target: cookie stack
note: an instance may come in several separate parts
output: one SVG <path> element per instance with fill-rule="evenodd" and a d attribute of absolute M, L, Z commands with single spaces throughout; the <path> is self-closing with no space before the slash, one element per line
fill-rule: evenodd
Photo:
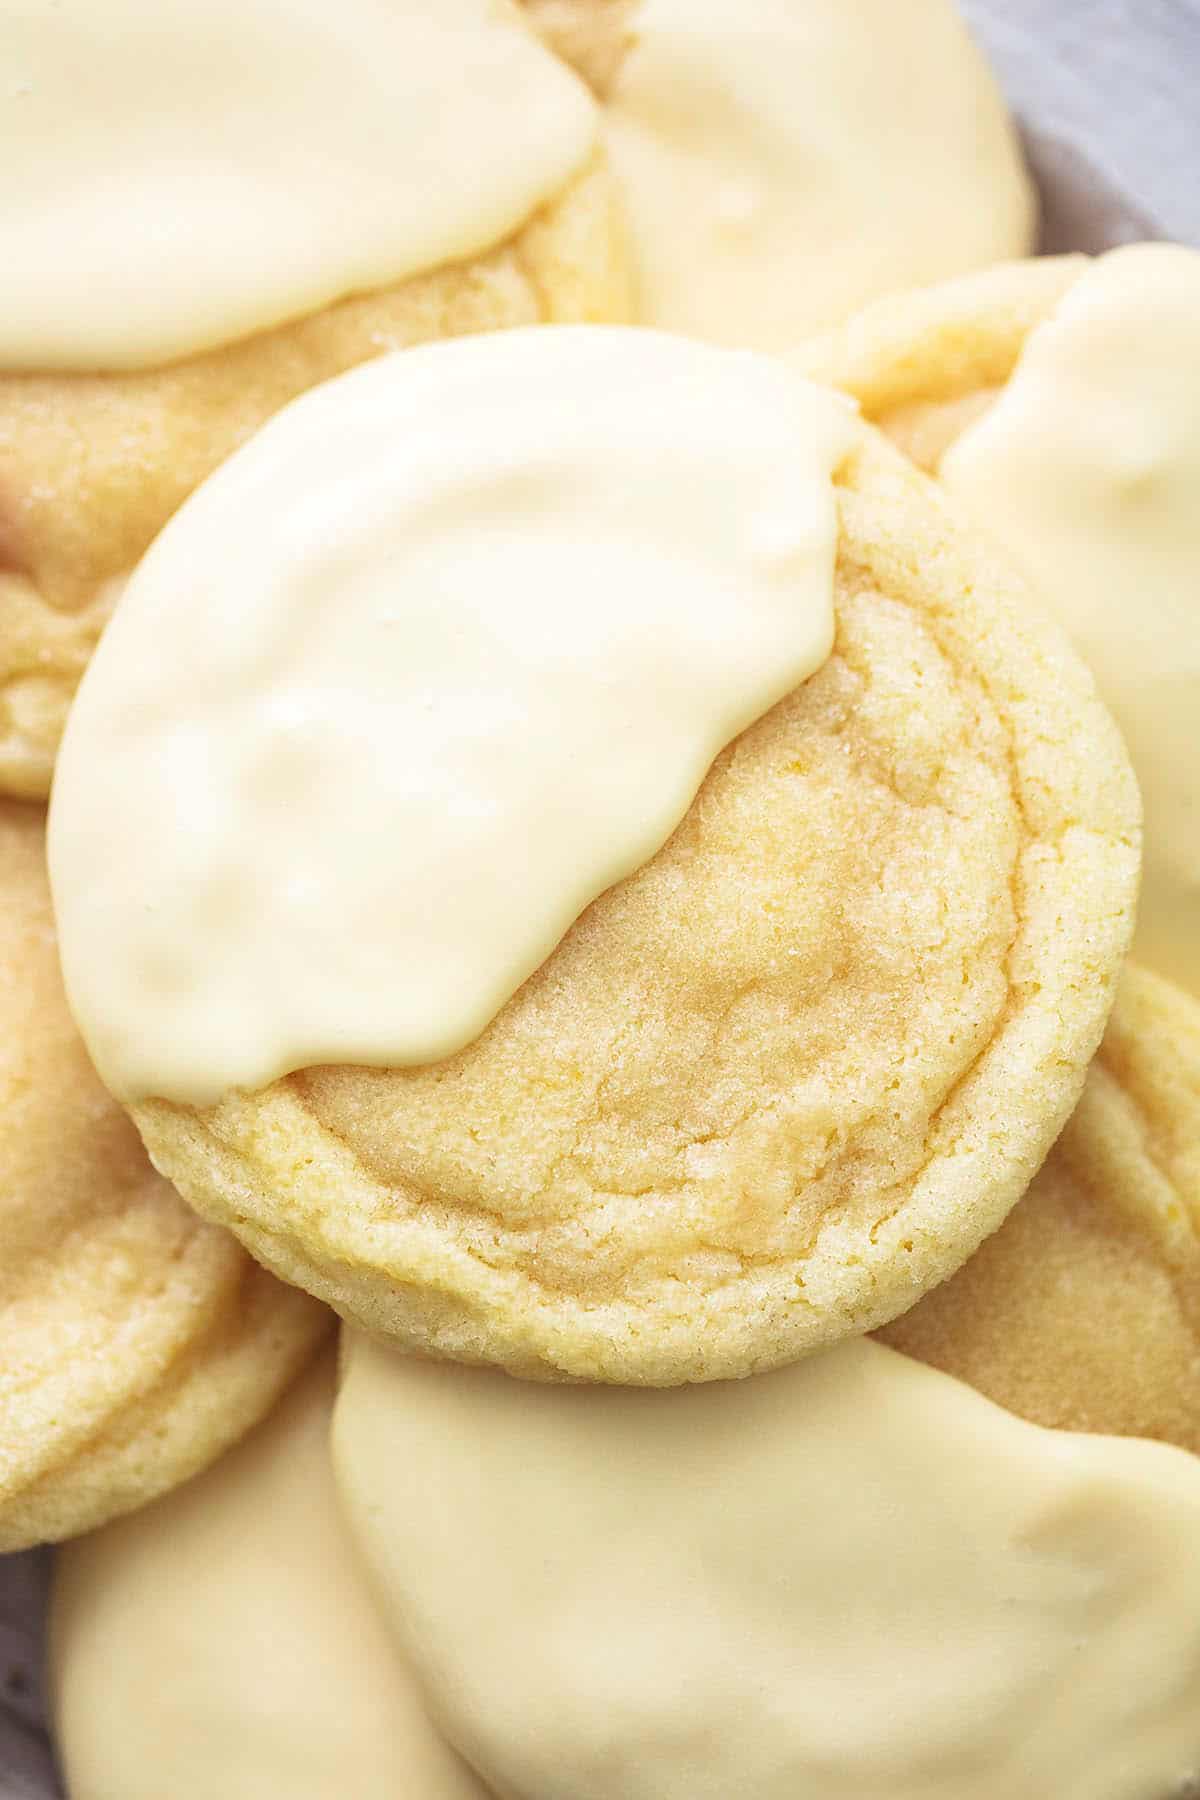
<path fill-rule="evenodd" d="M 60 1541 L 50 1635 L 57 1741 L 70 1800 L 466 1800 L 1018 1800 L 1166 1800 L 1200 1778 L 1200 642 L 1188 597 L 1200 557 L 1200 254 L 1169 245 L 1033 260 L 1031 194 L 1002 104 L 952 8 L 661 0 L 355 0 L 344 16 L 257 0 L 192 16 L 120 0 L 119 18 L 76 27 L 32 3 L 12 21 L 24 103 L 0 117 L 32 180 L 0 156 L 0 208 L 18 275 L 0 314 L 0 1095 L 0 1549 Z"/>

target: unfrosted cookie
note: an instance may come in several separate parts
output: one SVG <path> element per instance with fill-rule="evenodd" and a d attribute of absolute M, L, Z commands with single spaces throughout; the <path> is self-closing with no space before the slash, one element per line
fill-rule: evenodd
<path fill-rule="evenodd" d="M 233 1229 L 258 1258 L 368 1329 L 436 1356 L 501 1364 L 522 1375 L 663 1385 L 747 1374 L 888 1321 L 957 1268 L 1018 1200 L 1072 1108 L 1102 1029 L 1130 929 L 1139 840 L 1136 791 L 1113 728 L 1059 632 L 1029 615 L 1007 566 L 954 524 L 931 487 L 875 434 L 865 434 L 841 472 L 836 647 L 820 671 L 721 754 L 678 832 L 647 865 L 598 899 L 474 1044 L 437 1065 L 403 1070 L 317 1067 L 204 1109 L 146 1100 L 132 1109 L 155 1160 L 199 1209 Z"/>
<path fill-rule="evenodd" d="M 416 1684 L 384 1630 L 336 1513 L 328 1446 L 334 1375 L 331 1357 L 298 1383 L 275 1413 L 214 1468 L 156 1504 L 68 1547 L 58 1558 L 49 1643 L 58 1743 L 71 1800 L 191 1800 L 262 1800 L 285 1794 L 296 1800 L 484 1800 L 485 1788 L 436 1734 Z"/>
<path fill-rule="evenodd" d="M 602 70 L 606 140 L 628 212 L 638 305 L 646 323 L 732 345 L 779 350 L 888 291 L 957 274 L 1032 249 L 1036 207 L 1013 122 L 954 0 L 928 0 L 907 9 L 887 0 L 754 0 L 641 0 L 627 11 L 628 46 L 614 70 Z M 551 18 L 585 10 L 587 0 L 541 0 Z"/>
<path fill-rule="evenodd" d="M 1001 1404 L 1039 1423 L 1076 1430 L 1160 1438 L 1200 1452 L 1200 1005 L 1148 971 L 1128 965 L 1100 1052 L 1089 1073 L 1080 1103 L 1028 1193 L 1007 1220 L 954 1278 L 881 1333 L 886 1342 L 964 1379 Z"/>
<path fill-rule="evenodd" d="M 160 367 L 109 373 L 0 371 L 0 793 L 45 797 L 67 707 L 126 577 L 163 524 L 192 489 L 270 416 L 303 390 L 385 351 L 455 335 L 534 323 L 622 319 L 628 309 L 624 248 L 614 187 L 599 152 L 514 232 L 465 261 L 450 261 L 376 291 L 360 292 L 279 326 Z M 425 168 L 416 179 L 435 182 L 437 172 Z"/>
<path fill-rule="evenodd" d="M 133 1129 L 94 1075 L 62 994 L 44 862 L 42 809 L 0 801 L 0 1408 L 0 1551 L 73 1535 L 152 1499 L 210 1462 L 269 1408 L 327 1330 L 324 1310 L 259 1269 L 228 1234 L 196 1218 L 149 1164 Z"/>

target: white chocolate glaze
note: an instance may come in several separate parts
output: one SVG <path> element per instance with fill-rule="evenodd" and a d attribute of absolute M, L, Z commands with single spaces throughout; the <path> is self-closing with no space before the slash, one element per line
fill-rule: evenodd
<path fill-rule="evenodd" d="M 127 369 L 162 363 L 300 316 L 349 293 L 380 287 L 500 243 L 558 191 L 594 149 L 598 115 L 582 84 L 546 50 L 502 0 L 203 0 L 0 0 L 0 234 L 4 263 L 0 369 Z"/>
<path fill-rule="evenodd" d="M 1094 262 L 1069 290 L 1052 317 L 1032 331 L 1016 369 L 994 405 L 953 444 L 941 463 L 941 478 L 974 515 L 1021 557 L 1045 601 L 1085 656 L 1125 738 L 1143 792 L 1146 848 L 1135 953 L 1157 971 L 1200 995 L 1200 251 L 1152 243 L 1114 251 Z"/>
<path fill-rule="evenodd" d="M 608 151 L 623 182 L 645 322 L 723 342 L 783 349 L 890 289 L 928 282 L 1028 250 L 1034 217 L 1031 192 L 1001 99 L 951 0 L 752 0 L 643 0 L 633 19 L 634 38 L 606 112 Z"/>
<path fill-rule="evenodd" d="M 399 1639 L 417 1660 L 443 1727 L 504 1800 L 798 1800 L 1043 1800 L 1167 1800 L 1200 1774 L 1200 1460 L 1162 1444 L 1054 1433 L 1013 1418 L 961 1383 L 863 1339 L 767 1376 L 670 1392 L 535 1386 L 499 1374 L 407 1360 L 365 1339 L 349 1338 L 347 1372 L 334 1416 L 334 1461 L 344 1506 Z"/>
<path fill-rule="evenodd" d="M 485 1800 L 486 1790 L 434 1731 L 417 1688 L 385 1631 L 337 1514 L 327 1447 L 334 1374 L 331 1361 L 301 1383 L 263 1426 L 205 1475 L 148 1508 L 60 1551 L 52 1614 L 51 1646 L 58 1742 L 73 1800 L 309 1800 Z"/>
<path fill-rule="evenodd" d="M 837 518 L 831 475 L 858 429 L 845 403 L 767 360 L 629 329 L 538 329 L 431 346 L 379 360 L 295 402 L 228 463 L 177 513 L 130 582 L 78 695 L 59 760 L 49 835 L 52 878 L 68 994 L 96 1065 L 116 1093 L 202 1103 L 318 1062 L 417 1065 L 446 1057 L 479 1034 L 595 896 L 650 858 L 677 825 L 719 749 L 810 674 L 830 652 Z"/>

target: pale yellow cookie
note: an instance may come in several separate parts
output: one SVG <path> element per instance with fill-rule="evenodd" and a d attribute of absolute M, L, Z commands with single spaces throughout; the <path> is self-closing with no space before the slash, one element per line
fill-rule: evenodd
<path fill-rule="evenodd" d="M 266 1412 L 327 1330 L 328 1315 L 307 1297 L 279 1284 L 251 1261 L 229 1235 L 196 1218 L 150 1165 L 129 1122 L 99 1084 L 69 1016 L 62 991 L 44 864 L 42 810 L 0 801 L 0 1322 L 0 1551 L 76 1534 L 152 1499 L 205 1466 Z"/>
<path fill-rule="evenodd" d="M 1192 599 L 1200 566 L 1200 250 L 1149 242 L 1125 246 L 1097 258 L 1070 257 L 1004 265 L 978 276 L 898 296 L 866 309 L 836 333 L 802 347 L 794 360 L 806 373 L 851 392 L 865 413 L 940 481 L 967 519 L 1002 542 L 1087 662 L 1126 742 L 1145 805 L 1144 867 L 1133 954 L 1156 972 L 1200 997 L 1200 619 Z"/>
<path fill-rule="evenodd" d="M 89 375 L 0 373 L 0 792 L 39 798 L 48 792 L 54 757 L 71 696 L 128 573 L 181 501 L 263 422 L 301 392 L 382 352 L 450 336 L 529 324 L 624 319 L 628 310 L 622 236 L 612 182 L 598 159 L 514 236 L 485 255 L 403 281 L 391 289 L 347 299 L 303 319 L 162 368 L 141 372 Z"/>
<path fill-rule="evenodd" d="M 298 1383 L 273 1415 L 213 1469 L 150 1507 L 68 1547 L 57 1560 L 49 1645 L 58 1745 L 72 1800 L 216 1800 L 469 1800 L 484 1800 L 486 1789 L 436 1733 L 416 1682 L 389 1639 L 337 1514 L 328 1446 L 334 1370 L 331 1356 Z"/>
<path fill-rule="evenodd" d="M 606 141 L 627 211 L 638 311 L 647 324 L 728 345 L 780 351 L 883 294 L 1030 253 L 1036 240 L 1036 196 L 1004 98 L 955 0 L 923 0 L 913 7 L 880 0 L 639 0 L 626 10 L 624 54 L 598 63 Z M 536 10 L 562 29 L 587 8 L 587 0 L 540 0 Z"/>
<path fill-rule="evenodd" d="M 927 0 L 917 12 L 903 12 L 886 0 L 806 0 L 763 0 L 750 12 L 737 0 L 523 0 L 526 12 L 549 46 L 580 73 L 603 103 L 605 137 L 627 217 L 638 314 L 645 324 L 740 346 L 779 349 L 838 320 L 876 296 L 1030 252 L 1036 239 L 1037 199 L 1005 101 L 954 0 Z M 907 79 L 894 78 L 902 59 Z"/>
<path fill-rule="evenodd" d="M 1131 926 L 1139 841 L 1137 793 L 1111 723 L 1058 631 L 1030 614 L 1007 565 L 955 525 L 930 484 L 873 432 L 841 469 L 836 646 L 822 669 L 721 754 L 682 825 L 652 862 L 599 898 L 473 1045 L 436 1066 L 398 1070 L 317 1067 L 203 1110 L 147 1100 L 133 1110 L 155 1160 L 200 1210 L 231 1227 L 260 1259 L 366 1328 L 436 1356 L 501 1364 L 522 1375 L 661 1385 L 750 1374 L 889 1320 L 956 1269 L 1021 1196 L 1073 1106 L 1102 1030 Z"/>
<path fill-rule="evenodd" d="M 640 0 L 520 0 L 531 21 L 549 47 L 580 74 L 599 97 L 606 97 L 631 46 Z"/>
<path fill-rule="evenodd" d="M 1200 1453 L 1200 1006 L 1172 985 L 1131 964 L 1126 970 L 1105 1039 L 1091 1070 L 1079 1106 L 1028 1193 L 1001 1228 L 954 1278 L 881 1333 L 886 1342 L 960 1377 L 1002 1405 L 1038 1423 L 1076 1430 L 1161 1438 Z"/>

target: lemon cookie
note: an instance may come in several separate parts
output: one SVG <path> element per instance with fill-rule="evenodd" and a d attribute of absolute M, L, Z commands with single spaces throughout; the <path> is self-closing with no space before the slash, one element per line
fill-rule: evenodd
<path fill-rule="evenodd" d="M 1156 971 L 1200 995 L 1200 761 L 1195 724 L 1200 708 L 1200 626 L 1192 599 L 1200 552 L 1200 252 L 1166 244 L 1128 246 L 1097 259 L 1070 258 L 1010 265 L 964 281 L 884 301 L 799 355 L 800 367 L 855 394 L 865 411 L 950 489 L 957 502 L 1022 560 L 1039 593 L 1088 662 L 1125 738 L 1141 785 L 1146 811 L 1145 866 L 1135 950 Z"/>
<path fill-rule="evenodd" d="M 71 1545 L 58 1558 L 51 1614 L 50 1649 L 57 1734 L 70 1800 L 160 1800 L 166 1785 L 175 1800 L 257 1800 L 286 1793 L 293 1800 L 487 1800 L 484 1787 L 437 1736 L 413 1679 L 389 1641 L 337 1516 L 328 1446 L 334 1375 L 331 1358 L 305 1377 L 270 1418 L 211 1470 L 142 1512 Z"/>
<path fill-rule="evenodd" d="M 1131 964 L 1124 975 L 1106 1035 L 1075 1113 L 1028 1193 L 1001 1228 L 953 1279 L 883 1331 L 884 1341 L 958 1376 L 1012 1410 L 1045 1425 L 1161 1438 L 1200 1452 L 1200 1006 L 1176 988 Z"/>
<path fill-rule="evenodd" d="M 598 108 L 580 80 L 541 44 L 518 10 L 482 0 L 449 0 L 437 7 L 364 0 L 345 15 L 268 0 L 205 7 L 188 16 L 145 0 L 122 0 L 91 28 L 79 17 L 68 35 L 51 8 L 23 7 L 11 22 L 5 50 L 14 98 L 0 118 L 0 218 L 9 277 L 0 334 L 0 789 L 23 796 L 45 796 L 66 708 L 125 577 L 181 500 L 265 419 L 305 388 L 383 351 L 449 335 L 537 322 L 626 316 L 624 256 L 612 189 L 597 140 Z"/>
<path fill-rule="evenodd" d="M 149 1164 L 133 1129 L 96 1079 L 64 1003 L 46 880 L 41 809 L 0 803 L 0 996 L 4 1017 L 0 1063 L 0 1238 L 0 1550 L 72 1535 L 149 1500 L 204 1466 L 268 1409 L 326 1330 L 322 1308 L 264 1274 L 227 1234 L 197 1219 Z"/>
<path fill-rule="evenodd" d="M 666 1384 L 751 1373 L 887 1321 L 955 1269 L 1018 1200 L 1072 1108 L 1100 1036 L 1129 932 L 1138 861 L 1137 793 L 1110 721 L 1057 629 L 1029 615 L 1008 566 L 956 525 L 930 486 L 880 436 L 825 412 L 778 362 L 645 333 L 581 331 L 478 338 L 378 362 L 296 403 L 179 514 L 132 585 L 72 713 L 52 814 L 54 882 L 68 981 L 89 1045 L 131 1107 L 155 1160 L 200 1210 L 234 1229 L 256 1256 L 366 1327 L 438 1356 L 497 1362 L 528 1376 Z M 170 641 L 154 629 L 163 603 L 176 608 Z"/>
<path fill-rule="evenodd" d="M 516 1800 L 721 1800 L 738 1793 L 764 1800 L 1006 1800 L 1023 1793 L 1084 1800 L 1181 1793 L 1200 1771 L 1200 1460 L 1166 1444 L 1047 1431 L 1003 1411 L 965 1385 L 866 1339 L 759 1377 L 676 1392 L 529 1385 L 493 1372 L 442 1367 L 352 1336 L 334 1423 L 335 1464 L 346 1513 L 399 1643 L 415 1660 L 446 1729 L 495 1790 Z"/>
<path fill-rule="evenodd" d="M 813 379 L 827 382 L 853 395 L 866 417 L 886 432 L 925 470 L 935 472 L 944 452 L 963 429 L 986 411 L 1011 376 L 1031 331 L 1046 320 L 1089 267 L 1090 259 L 1079 254 L 1008 262 L 952 280 L 890 295 L 863 309 L 837 327 L 802 344 L 788 360 Z"/>
<path fill-rule="evenodd" d="M 952 0 L 897 7 L 892 0 L 754 0 L 641 0 L 628 19 L 630 46 L 605 86 L 605 137 L 628 209 L 638 306 L 647 322 L 724 343 L 783 349 L 891 289 L 946 277 L 1032 250 L 1035 207 L 1015 132 L 998 91 Z"/>

